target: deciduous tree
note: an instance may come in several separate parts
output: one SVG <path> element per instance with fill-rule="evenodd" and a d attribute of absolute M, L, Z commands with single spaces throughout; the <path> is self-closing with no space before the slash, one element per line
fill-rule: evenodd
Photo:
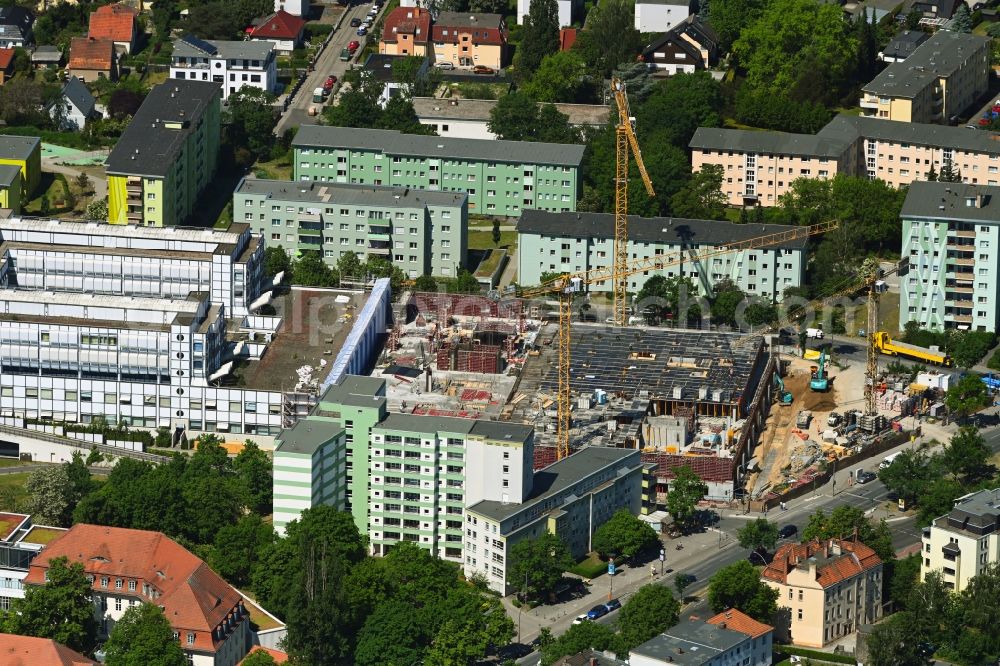
<path fill-rule="evenodd" d="M 270 523 L 266 523 L 260 516 L 251 514 L 243 517 L 234 525 L 222 527 L 217 534 L 208 560 L 214 570 L 235 586 L 242 589 L 250 584 L 251 574 L 260 557 L 275 540 L 274 530 Z"/>
<path fill-rule="evenodd" d="M 14 600 L 11 606 L 11 612 L 6 616 L 4 629 L 9 633 L 52 639 L 82 653 L 89 653 L 94 647 L 97 631 L 97 625 L 91 593 L 91 584 L 84 573 L 83 565 L 79 563 L 68 564 L 66 557 L 59 557 L 50 561 L 45 584 L 26 586 L 23 598 Z"/>
<path fill-rule="evenodd" d="M 599 74 L 602 80 L 607 77 L 619 66 L 626 63 L 634 63 L 643 46 L 642 37 L 634 24 L 634 5 L 626 0 L 604 0 L 591 8 L 586 18 L 586 29 L 579 32 L 573 50 L 581 54 L 588 67 Z"/>
<path fill-rule="evenodd" d="M 676 523 L 683 527 L 688 525 L 694 517 L 697 505 L 708 492 L 708 487 L 702 480 L 690 467 L 685 465 L 674 470 L 674 477 L 667 495 L 667 509 Z"/>
<path fill-rule="evenodd" d="M 657 544 L 659 540 L 655 532 L 649 524 L 633 515 L 625 508 L 619 510 L 607 521 L 596 530 L 592 542 L 593 548 L 605 557 L 613 555 L 631 559 L 641 552 L 650 548 Z"/>
<path fill-rule="evenodd" d="M 233 466 L 238 476 L 243 490 L 246 506 L 258 515 L 266 515 L 271 513 L 272 503 L 272 492 L 273 478 L 271 461 L 253 440 L 246 440 L 243 450 L 239 453 L 233 461 Z"/>
<path fill-rule="evenodd" d="M 509 579 L 519 591 L 526 584 L 526 591 L 529 597 L 545 597 L 555 589 L 565 571 L 574 565 L 566 544 L 556 535 L 548 531 L 536 538 L 520 540 L 510 550 Z"/>
<path fill-rule="evenodd" d="M 160 607 L 153 603 L 143 603 L 136 606 L 130 606 L 116 623 L 104 647 L 107 666 L 186 666 L 187 658 L 173 634 L 173 629 Z"/>
<path fill-rule="evenodd" d="M 778 591 L 765 584 L 760 578 L 758 571 L 748 561 L 742 560 L 717 571 L 710 581 L 708 593 L 708 600 L 713 612 L 721 612 L 728 608 L 735 608 L 762 622 L 772 622 L 777 608 Z"/>
<path fill-rule="evenodd" d="M 989 393 L 985 384 L 977 373 L 969 372 L 963 376 L 948 389 L 945 395 L 945 404 L 951 412 L 960 416 L 967 416 L 989 405 Z"/>
<path fill-rule="evenodd" d="M 764 518 L 760 518 L 749 522 L 738 531 L 738 540 L 740 545 L 751 550 L 771 550 L 775 547 L 778 537 L 778 526 Z"/>
<path fill-rule="evenodd" d="M 625 603 L 620 612 L 617 622 L 623 647 L 631 649 L 661 633 L 675 624 L 679 618 L 680 605 L 668 588 L 661 585 L 651 584 L 642 587 Z"/>
<path fill-rule="evenodd" d="M 522 37 L 515 54 L 515 66 L 518 76 L 522 79 L 533 75 L 546 55 L 559 51 L 559 27 L 558 8 L 556 0 L 536 0 L 531 3 L 521 33 Z"/>
<path fill-rule="evenodd" d="M 60 527 L 69 526 L 74 489 L 66 467 L 60 465 L 39 469 L 30 473 L 25 483 L 25 491 L 29 494 L 28 509 L 36 523 Z"/>
<path fill-rule="evenodd" d="M 944 449 L 942 456 L 942 461 L 946 469 L 955 476 L 967 478 L 974 477 L 982 473 L 991 454 L 990 450 L 981 434 L 974 426 L 963 426 L 959 431 L 953 435 Z"/>
<path fill-rule="evenodd" d="M 692 173 L 691 177 L 687 182 L 671 199 L 671 206 L 674 215 L 678 217 L 697 219 L 720 220 L 726 219 L 725 211 L 727 203 L 726 195 L 721 190 L 724 176 L 722 165 L 705 165 L 699 170 Z"/>
<path fill-rule="evenodd" d="M 558 51 L 545 56 L 531 78 L 522 88 L 523 92 L 539 102 L 554 102 L 570 103 L 582 101 L 578 98 L 584 84 L 585 64 L 582 58 L 574 51 Z"/>

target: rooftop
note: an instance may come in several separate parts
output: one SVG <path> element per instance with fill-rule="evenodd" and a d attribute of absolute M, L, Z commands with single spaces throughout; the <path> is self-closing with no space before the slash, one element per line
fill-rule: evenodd
<path fill-rule="evenodd" d="M 41 45 L 36 47 L 35 51 L 32 53 L 31 58 L 32 62 L 36 62 L 55 63 L 61 61 L 62 57 L 62 52 L 59 47 L 52 45 Z"/>
<path fill-rule="evenodd" d="M 110 39 L 116 42 L 131 42 L 135 31 L 135 21 L 137 14 L 137 10 L 122 4 L 114 4 L 99 7 L 90 14 L 88 37 Z"/>
<path fill-rule="evenodd" d="M 909 123 L 864 116 L 852 116 L 844 114 L 837 116 L 816 135 L 820 137 L 850 142 L 862 136 L 879 140 L 925 146 L 937 146 L 972 152 L 1000 154 L 1000 134 L 992 132 L 951 126 L 921 123 Z"/>
<path fill-rule="evenodd" d="M 1000 530 L 1000 489 L 990 489 L 968 494 L 956 500 L 954 507 L 950 513 L 936 519 L 933 524 L 939 528 L 952 528 L 959 531 L 970 532 L 979 535 L 988 534 Z"/>
<path fill-rule="evenodd" d="M 730 608 L 706 620 L 707 623 L 722 626 L 731 630 L 739 632 L 755 638 L 762 636 L 775 629 L 771 626 L 757 621 L 735 608 Z"/>
<path fill-rule="evenodd" d="M 547 164 L 579 167 L 583 160 L 584 145 L 454 138 L 404 134 L 396 130 L 383 130 L 348 128 L 312 125 L 303 125 L 295 137 L 292 145 L 299 149 L 317 147 L 376 151 L 391 155 L 449 159 L 462 159 L 525 164 Z"/>
<path fill-rule="evenodd" d="M 816 540 L 805 543 L 786 543 L 779 547 L 775 553 L 772 561 L 761 573 L 762 578 L 787 585 L 787 577 L 794 569 L 808 570 L 815 565 L 815 578 L 821 587 L 825 588 L 854 577 L 868 570 L 881 565 L 882 561 L 872 549 L 860 541 L 843 539 L 832 539 L 822 542 Z"/>
<path fill-rule="evenodd" d="M 253 29 L 249 35 L 254 39 L 282 39 L 289 40 L 296 39 L 301 35 L 306 22 L 301 18 L 293 15 L 282 9 L 265 18 L 262 23 Z"/>
<path fill-rule="evenodd" d="M 811 135 L 772 131 L 761 131 L 698 127 L 688 146 L 694 149 L 792 155 L 838 159 L 842 156 L 849 146 L 842 138 L 827 138 L 821 134 Z"/>
<path fill-rule="evenodd" d="M 40 149 L 40 138 L 27 136 L 5 135 L 0 135 L 0 158 L 20 160 L 27 160 L 35 150 Z"/>
<path fill-rule="evenodd" d="M 930 34 L 921 30 L 904 30 L 896 35 L 882 51 L 883 56 L 894 58 L 900 60 L 908 58 L 915 50 L 920 45 L 930 37 Z"/>
<path fill-rule="evenodd" d="M 90 116 L 94 111 L 96 100 L 84 83 L 77 77 L 71 76 L 63 87 L 61 92 L 62 96 L 86 116 Z"/>
<path fill-rule="evenodd" d="M 324 445 L 343 431 L 342 423 L 312 419 L 302 419 L 295 423 L 292 428 L 282 430 L 276 439 L 275 453 L 280 453 L 304 455 L 312 455 Z"/>
<path fill-rule="evenodd" d="M 494 100 L 460 99 L 443 100 L 431 97 L 414 97 L 412 101 L 417 118 L 474 120 L 489 121 L 491 117 L 491 112 L 498 102 Z M 567 116 L 571 125 L 606 125 L 610 118 L 610 108 L 606 105 L 572 104 L 557 103 L 552 105 L 559 111 Z"/>
<path fill-rule="evenodd" d="M 408 34 L 413 36 L 414 43 L 422 44 L 429 41 L 431 34 L 431 18 L 429 10 L 418 7 L 396 7 L 384 17 L 384 26 L 382 36 L 382 42 L 396 42 L 396 34 Z"/>
<path fill-rule="evenodd" d="M 0 186 L 9 187 L 20 177 L 20 168 L 16 165 L 0 165 Z"/>
<path fill-rule="evenodd" d="M 442 432 L 446 433 L 463 434 L 499 442 L 526 442 L 531 436 L 534 430 L 531 426 L 506 422 L 502 423 L 483 420 L 452 417 L 389 413 L 375 428 L 389 430 L 430 433 Z"/>
<path fill-rule="evenodd" d="M 51 639 L 31 637 L 5 633 L 0 633 L 0 662 L 9 666 L 99 666 L 99 662 L 86 657 Z"/>
<path fill-rule="evenodd" d="M 81 37 L 74 37 L 71 42 L 68 69 L 73 70 L 89 70 L 110 71 L 114 65 L 115 57 L 115 46 L 113 40 L 105 38 Z"/>
<path fill-rule="evenodd" d="M 259 645 L 255 645 L 246 656 L 249 657 L 255 653 L 260 652 L 264 652 L 270 656 L 277 664 L 283 664 L 288 661 L 288 657 L 287 653 L 275 649 L 263 647 Z M 245 663 L 242 660 L 240 664 Z"/>
<path fill-rule="evenodd" d="M 769 224 L 738 224 L 724 221 L 699 220 L 680 218 L 649 218 L 629 217 L 628 237 L 631 243 L 685 244 L 689 249 L 701 246 L 721 246 L 765 235 L 793 230 L 792 226 Z M 610 239 L 614 237 L 615 218 L 613 214 L 577 212 L 556 213 L 526 208 L 517 224 L 517 232 L 556 237 Z M 804 248 L 808 242 L 803 238 L 772 247 L 783 247 Z"/>
<path fill-rule="evenodd" d="M 1000 224 L 1000 187 L 992 186 L 930 181 L 914 181 L 909 187 L 900 214 L 902 218 L 927 218 Z"/>
<path fill-rule="evenodd" d="M 217 40 L 202 40 L 186 35 L 173 42 L 172 58 L 182 57 L 195 58 L 212 58 L 232 60 L 254 60 L 263 61 L 268 59 L 273 51 L 274 45 L 267 41 Z"/>
<path fill-rule="evenodd" d="M 499 14 L 471 12 L 458 12 L 440 11 L 434 22 L 436 26 L 466 28 L 474 28 L 497 29 L 501 28 L 503 24 L 503 16 Z"/>
<path fill-rule="evenodd" d="M 6 512 L 0 513 L 0 541 L 10 541 L 21 527 L 30 517 L 29 515 Z"/>
<path fill-rule="evenodd" d="M 420 208 L 426 205 L 437 206 L 461 206 L 467 198 L 467 194 L 460 192 L 441 192 L 400 187 L 342 184 L 318 182 L 301 182 L 247 178 L 243 178 L 236 189 L 235 194 L 255 195 L 277 200 L 321 204 L 344 204 L 391 207 Z"/>
<path fill-rule="evenodd" d="M 226 230 L 190 227 L 151 227 L 112 225 L 105 222 L 67 220 L 24 217 L 0 219 L 0 233 L 8 238 L 8 233 L 28 232 L 42 235 L 48 243 L 69 242 L 60 240 L 61 235 L 84 241 L 84 246 L 129 247 L 135 239 L 148 248 L 150 241 L 161 241 L 164 246 L 180 250 L 188 243 L 235 244 L 249 227 L 242 223 L 235 223 Z M 0 146 L 4 137 L 0 134 Z"/>
<path fill-rule="evenodd" d="M 990 37 L 947 31 L 938 31 L 914 50 L 903 62 L 892 63 L 861 89 L 866 93 L 895 97 L 914 97 L 926 86 L 940 77 L 947 77 L 963 66 L 972 53 L 990 42 Z"/>
<path fill-rule="evenodd" d="M 339 383 L 331 384 L 320 397 L 320 403 L 332 403 L 363 407 L 373 407 L 378 406 L 380 402 L 385 400 L 386 383 L 384 379 L 357 375 L 344 375 Z"/>
<path fill-rule="evenodd" d="M 215 82 L 171 79 L 162 85 L 154 86 L 117 142 L 105 163 L 107 173 L 112 174 L 145 176 L 157 178 L 165 177 L 174 167 L 175 161 L 187 138 L 212 103 L 218 103 L 221 86 Z"/>
<path fill-rule="evenodd" d="M 731 629 L 698 620 L 687 619 L 680 622 L 663 633 L 631 650 L 630 654 L 637 655 L 682 666 L 700 666 L 711 662 L 727 651 L 748 640 L 747 635 Z"/>
<path fill-rule="evenodd" d="M 13 48 L 0 48 L 0 70 L 7 70 L 13 62 L 15 51 Z"/>
<path fill-rule="evenodd" d="M 35 525 L 28 530 L 20 541 L 22 543 L 33 544 L 43 546 L 47 545 L 55 539 L 67 531 L 67 528 L 51 527 Z"/>
<path fill-rule="evenodd" d="M 379 81 L 386 82 L 395 82 L 396 78 L 394 65 L 398 62 L 402 62 L 415 57 L 421 58 L 422 61 L 417 76 L 422 76 L 429 64 L 427 57 L 376 53 L 370 53 L 364 61 L 362 68 L 365 73 L 370 76 Z"/>
<path fill-rule="evenodd" d="M 604 447 L 586 447 L 534 473 L 531 496 L 520 504 L 506 503 L 494 501 L 480 501 L 467 509 L 472 512 L 496 521 L 501 521 L 557 495 L 585 479 L 609 467 L 621 465 L 631 457 L 635 457 L 635 465 L 641 465 L 638 450 Z"/>

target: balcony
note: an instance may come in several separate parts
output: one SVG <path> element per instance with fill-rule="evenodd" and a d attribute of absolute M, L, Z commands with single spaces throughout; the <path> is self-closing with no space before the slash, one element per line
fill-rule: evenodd
<path fill-rule="evenodd" d="M 297 219 L 299 220 L 300 224 L 304 222 L 307 223 L 320 223 L 322 222 L 320 213 L 314 213 L 302 212 L 297 214 Z"/>
<path fill-rule="evenodd" d="M 953 230 L 951 229 L 948 231 L 949 237 L 956 236 L 962 238 L 975 238 L 977 233 L 973 230 Z"/>
<path fill-rule="evenodd" d="M 972 324 L 973 318 L 971 314 L 968 315 L 946 315 L 946 317 L 950 317 L 952 321 L 959 323 L 965 323 Z"/>
<path fill-rule="evenodd" d="M 954 257 L 950 257 L 946 259 L 947 264 L 959 266 L 975 266 L 975 259 L 971 257 L 967 258 Z"/>
<path fill-rule="evenodd" d="M 860 101 L 860 107 L 868 109 L 872 109 L 874 110 L 878 108 L 878 101 L 877 97 L 865 95 Z"/>
<path fill-rule="evenodd" d="M 946 305 L 957 307 L 968 308 L 972 308 L 974 304 L 972 300 L 961 300 L 953 298 L 946 297 Z"/>

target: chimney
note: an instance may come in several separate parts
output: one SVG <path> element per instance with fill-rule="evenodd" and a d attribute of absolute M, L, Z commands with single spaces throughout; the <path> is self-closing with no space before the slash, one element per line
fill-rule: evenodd
<path fill-rule="evenodd" d="M 727 627 L 727 623 L 725 622 L 721 622 L 718 626 L 722 629 L 726 629 Z"/>

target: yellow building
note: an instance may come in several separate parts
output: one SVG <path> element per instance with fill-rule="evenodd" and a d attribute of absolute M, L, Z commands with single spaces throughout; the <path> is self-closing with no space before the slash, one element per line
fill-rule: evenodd
<path fill-rule="evenodd" d="M 822 647 L 857 630 L 859 625 L 875 623 L 882 615 L 882 561 L 872 549 L 855 539 L 831 539 L 800 544 L 783 544 L 776 552 L 772 561 L 761 573 L 763 581 L 778 592 L 779 617 L 786 618 L 776 626 L 776 639 L 789 640 L 797 646 Z"/>
<path fill-rule="evenodd" d="M 498 14 L 440 12 L 433 23 L 432 34 L 434 59 L 436 63 L 448 62 L 456 67 L 463 68 L 483 66 L 498 70 L 503 66 L 506 58 L 508 33 L 503 17 Z"/>
<path fill-rule="evenodd" d="M 41 175 L 41 140 L 37 137 L 6 135 L 0 135 L 0 165 L 9 165 L 18 167 L 20 173 L 21 189 L 19 201 L 27 201 L 36 191 L 40 183 Z"/>
<path fill-rule="evenodd" d="M 0 209 L 9 209 L 15 214 L 21 213 L 21 191 L 22 187 L 21 172 L 17 166 L 9 165 L 0 165 Z"/>
<path fill-rule="evenodd" d="M 220 140 L 220 84 L 216 82 L 173 80 L 154 87 L 115 146 L 105 163 L 108 179 L 110 223 L 161 227 L 181 224 L 191 215 L 198 197 L 211 182 L 217 166 Z"/>

